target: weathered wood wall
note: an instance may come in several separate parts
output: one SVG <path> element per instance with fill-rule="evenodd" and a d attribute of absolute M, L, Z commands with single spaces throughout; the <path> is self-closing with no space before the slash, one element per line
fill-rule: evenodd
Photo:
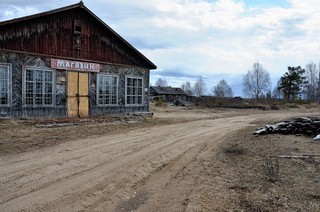
<path fill-rule="evenodd" d="M 8 53 L 0 52 L 0 63 L 8 63 L 12 64 L 12 73 L 11 93 L 12 97 L 11 106 L 7 107 L 0 106 L 0 116 L 4 116 L 20 118 L 41 117 L 66 117 L 67 112 L 66 109 L 66 82 L 57 84 L 55 84 L 56 88 L 56 93 L 55 95 L 56 103 L 54 107 L 27 107 L 23 105 L 23 75 L 22 71 L 24 66 L 33 66 L 46 68 L 50 67 L 50 58 L 43 58 L 22 54 Z M 65 71 L 56 71 L 56 77 L 63 75 L 65 75 Z M 58 80 L 53 80 L 56 82 Z"/>
<path fill-rule="evenodd" d="M 121 113 L 144 112 L 149 112 L 149 87 L 150 71 L 146 69 L 139 68 L 133 67 L 120 66 L 110 65 L 101 65 L 101 73 L 115 74 L 119 76 L 118 95 L 118 99 L 119 105 L 115 106 L 98 106 L 96 102 L 96 97 L 97 73 L 90 73 L 89 77 L 89 81 L 90 85 L 89 84 L 90 115 L 92 116 L 108 114 L 117 113 Z M 135 76 L 135 77 L 139 76 L 144 78 L 143 83 L 144 81 L 144 94 L 143 101 L 144 99 L 143 105 L 139 106 L 125 106 L 125 77 L 127 76 Z"/>
<path fill-rule="evenodd" d="M 27 107 L 23 105 L 23 75 L 22 71 L 24 66 L 33 66 L 37 67 L 50 68 L 50 58 L 46 57 L 1 51 L 0 52 L 0 63 L 8 63 L 12 64 L 12 93 L 12 99 L 10 107 L 4 106 L 0 106 L 0 117 L 3 116 L 19 118 L 34 118 L 67 117 L 67 80 L 63 81 L 57 80 L 61 77 L 67 79 L 66 75 L 68 71 L 62 70 L 55 70 L 56 79 L 54 81 L 55 88 L 54 107 Z M 96 102 L 96 87 L 97 73 L 89 73 L 89 112 L 90 116 L 103 115 L 117 113 L 140 112 L 149 112 L 149 94 L 148 90 L 144 89 L 144 101 L 143 105 L 137 106 L 125 106 L 125 76 L 139 76 L 144 78 L 144 88 L 149 88 L 149 83 L 150 71 L 147 69 L 122 65 L 115 65 L 101 64 L 101 73 L 115 74 L 119 76 L 118 97 L 119 105 L 113 106 L 98 106 Z"/>
<path fill-rule="evenodd" d="M 4 49 L 63 57 L 75 58 L 89 60 L 121 64 L 131 65 L 153 69 L 143 56 L 136 53 L 134 49 L 127 44 L 114 33 L 84 9 L 80 8 L 74 8 L 74 9 L 63 11 L 57 13 L 31 19 L 22 20 L 18 22 L 14 22 L 9 24 L 0 24 L 0 49 Z M 74 34 L 74 21 L 77 20 L 81 23 L 81 34 Z"/>

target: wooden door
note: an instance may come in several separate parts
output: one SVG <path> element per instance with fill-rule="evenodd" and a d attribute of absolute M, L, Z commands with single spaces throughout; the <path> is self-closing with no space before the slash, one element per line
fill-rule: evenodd
<path fill-rule="evenodd" d="M 68 104 L 68 117 L 72 118 L 77 117 L 88 117 L 89 113 L 89 108 L 88 87 L 88 73 L 72 72 L 68 72 Z"/>

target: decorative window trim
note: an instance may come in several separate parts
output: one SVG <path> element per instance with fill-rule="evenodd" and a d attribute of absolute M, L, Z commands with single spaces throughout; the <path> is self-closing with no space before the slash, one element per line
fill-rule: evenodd
<path fill-rule="evenodd" d="M 96 95 L 96 101 L 98 106 L 118 106 L 119 104 L 118 97 L 119 93 L 118 89 L 119 91 L 119 77 L 118 75 L 110 74 L 97 74 L 97 78 Z M 116 91 L 116 103 L 114 104 L 100 104 L 99 101 L 100 97 L 99 96 L 100 78 L 101 77 L 115 77 L 117 78 Z M 113 94 L 109 95 L 112 96 L 112 95 Z"/>
<path fill-rule="evenodd" d="M 127 75 L 129 76 L 125 76 L 125 105 L 128 106 L 143 106 L 144 104 L 144 77 L 140 76 L 133 76 Z M 141 84 L 142 82 L 141 90 L 142 88 L 141 92 L 141 95 L 137 94 L 139 95 L 129 95 L 127 94 L 128 88 L 128 78 L 137 79 L 142 81 Z M 141 104 L 135 104 L 137 103 L 130 104 L 126 102 L 128 102 L 127 100 L 128 96 L 137 96 L 135 97 L 141 96 Z"/>
<path fill-rule="evenodd" d="M 10 107 L 12 103 L 12 64 L 10 63 L 0 63 L 0 67 L 4 67 L 7 68 L 8 73 L 7 74 L 8 78 L 7 79 L 8 81 L 7 86 L 8 86 L 7 90 L 8 100 L 7 99 L 8 103 L 9 104 L 1 104 L 1 101 L 0 103 L 0 107 Z"/>
<path fill-rule="evenodd" d="M 55 82 L 56 75 L 55 70 L 44 67 L 25 66 L 23 68 L 23 77 L 22 81 L 23 85 L 23 90 L 22 103 L 23 107 L 30 107 L 34 108 L 43 107 L 53 107 L 55 106 L 56 90 L 56 86 Z M 33 100 L 33 104 L 31 105 L 26 104 L 26 82 L 27 84 L 26 76 L 27 70 L 40 71 L 52 72 L 52 82 L 51 80 L 52 87 L 52 104 L 44 104 L 44 100 L 42 104 L 35 104 L 35 100 Z M 35 85 L 33 85 L 33 89 L 35 90 Z M 43 83 L 44 81 L 45 80 L 40 81 Z M 42 89 L 44 89 L 43 86 Z M 44 98 L 43 96 L 42 98 Z"/>

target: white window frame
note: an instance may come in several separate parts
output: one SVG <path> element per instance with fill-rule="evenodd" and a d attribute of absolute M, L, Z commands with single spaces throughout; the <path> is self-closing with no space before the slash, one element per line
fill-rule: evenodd
<path fill-rule="evenodd" d="M 0 103 L 0 107 L 6 107 L 11 106 L 12 90 L 12 84 L 11 86 L 12 80 L 12 64 L 4 63 L 0 63 L 0 67 L 5 68 L 7 68 L 7 104 L 1 104 L 1 100 Z M 2 92 L 1 90 L 0 92 Z"/>
<path fill-rule="evenodd" d="M 96 96 L 96 101 L 98 106 L 118 106 L 119 104 L 118 98 L 119 82 L 119 77 L 118 75 L 106 74 L 97 74 L 97 79 Z M 111 92 L 111 94 L 109 94 L 109 98 L 111 98 L 111 104 L 100 104 L 100 96 L 99 89 L 101 85 L 100 82 L 100 77 L 116 77 L 117 80 L 116 85 L 116 91 L 115 95 Z M 114 104 L 112 104 L 112 98 L 114 95 L 116 98 L 116 103 Z M 109 89 L 114 86 L 115 85 L 109 85 Z M 110 80 L 111 82 L 113 81 L 111 80 Z"/>
<path fill-rule="evenodd" d="M 136 76 L 126 76 L 125 79 L 125 105 L 132 106 L 140 106 L 144 105 L 144 77 Z M 137 94 L 139 95 L 131 95 L 131 94 L 129 95 L 127 91 L 128 91 L 128 80 L 129 78 L 134 79 L 141 80 L 142 85 L 141 86 L 141 95 Z M 134 96 L 136 97 L 141 96 L 141 102 L 140 104 L 136 103 L 128 103 L 128 97 L 130 96 Z M 138 88 L 139 90 L 139 87 L 135 87 Z M 132 87 L 134 86 L 129 86 Z"/>
<path fill-rule="evenodd" d="M 53 107 L 55 104 L 55 92 L 56 94 L 55 87 L 55 81 L 56 75 L 54 70 L 42 67 L 25 66 L 23 69 L 23 106 L 26 107 Z M 28 70 L 33 70 L 33 74 L 35 70 L 36 71 L 51 72 L 52 74 L 52 82 L 51 80 L 52 90 L 51 97 L 52 101 L 51 104 L 45 104 L 45 97 L 46 93 L 44 92 L 42 92 L 42 104 L 36 104 L 36 97 L 35 99 L 36 92 L 33 92 L 33 104 L 27 104 L 27 99 L 26 94 L 27 96 L 27 90 L 26 86 L 27 82 L 32 82 L 33 84 L 33 91 L 37 90 L 36 89 L 36 82 L 33 78 L 33 81 L 27 81 L 26 77 L 27 71 Z M 45 84 L 46 82 L 44 77 L 42 80 L 38 82 L 42 82 L 42 91 L 46 90 L 45 89 Z"/>

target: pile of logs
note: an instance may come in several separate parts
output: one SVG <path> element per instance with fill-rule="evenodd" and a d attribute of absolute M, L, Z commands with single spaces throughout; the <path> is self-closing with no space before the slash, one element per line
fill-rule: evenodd
<path fill-rule="evenodd" d="M 267 125 L 266 124 L 264 128 L 257 129 L 254 133 L 254 135 L 263 135 L 272 133 L 289 134 L 301 135 L 314 136 L 320 134 L 320 119 L 318 118 L 310 118 L 302 117 L 300 118 L 296 118 L 290 121 L 284 121 L 280 123 L 272 125 Z"/>

